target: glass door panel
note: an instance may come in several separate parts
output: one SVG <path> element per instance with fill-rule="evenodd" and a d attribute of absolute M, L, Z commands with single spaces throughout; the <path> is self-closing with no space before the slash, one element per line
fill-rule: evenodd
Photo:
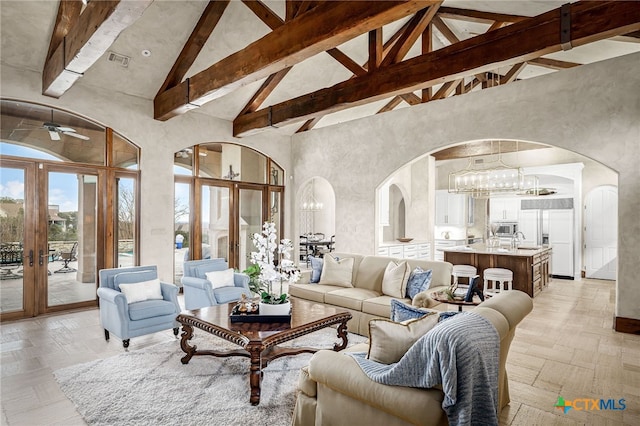
<path fill-rule="evenodd" d="M 48 176 L 47 208 L 48 214 L 48 243 L 50 255 L 48 258 L 47 307 L 96 300 L 96 270 L 98 181 L 97 175 L 74 172 L 49 171 Z"/>
<path fill-rule="evenodd" d="M 262 210 L 262 190 L 241 188 L 239 190 L 239 244 L 238 269 L 241 271 L 247 268 L 250 263 L 249 255 L 255 249 L 252 240 L 253 233 L 261 233 L 263 221 Z"/>
<path fill-rule="evenodd" d="M 191 187 L 189 183 L 175 183 L 174 188 L 175 199 L 174 202 L 174 214 L 175 218 L 174 223 L 175 247 L 174 264 L 174 283 L 180 285 L 183 274 L 183 263 L 188 257 L 188 252 L 190 245 L 190 201 Z"/>
<path fill-rule="evenodd" d="M 25 211 L 34 211 L 25 207 L 25 203 L 30 201 L 25 196 L 26 169 L 9 167 L 3 163 L 0 169 L 0 210 L 2 214 L 0 218 L 0 291 L 2 295 L 0 299 L 0 313 L 25 311 L 24 300 L 25 288 L 23 260 L 24 256 L 25 228 Z"/>
<path fill-rule="evenodd" d="M 201 259 L 216 258 L 224 258 L 232 266 L 229 258 L 230 232 L 229 208 L 230 204 L 230 191 L 228 187 L 208 186 L 202 186 L 201 195 L 201 220 L 202 232 L 201 236 L 202 248 Z"/>
<path fill-rule="evenodd" d="M 137 255 L 135 251 L 136 243 L 136 223 L 137 211 L 135 191 L 135 179 L 131 178 L 123 178 L 121 177 L 116 179 L 117 185 L 117 210 L 116 233 L 117 239 L 116 256 L 118 268 L 129 267 L 137 265 L 136 259 Z"/>

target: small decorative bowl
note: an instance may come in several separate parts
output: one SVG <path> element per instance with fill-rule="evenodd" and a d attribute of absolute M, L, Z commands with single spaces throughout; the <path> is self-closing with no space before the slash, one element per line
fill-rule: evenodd
<path fill-rule="evenodd" d="M 398 238 L 396 239 L 400 242 L 406 243 L 409 242 L 413 240 L 413 238 L 409 238 L 405 237 L 403 238 Z"/>

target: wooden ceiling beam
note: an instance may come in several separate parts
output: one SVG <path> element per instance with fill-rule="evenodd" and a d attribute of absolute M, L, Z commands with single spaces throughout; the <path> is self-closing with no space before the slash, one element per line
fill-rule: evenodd
<path fill-rule="evenodd" d="M 461 20 L 469 22 L 491 24 L 496 21 L 513 23 L 522 21 L 528 19 L 528 16 L 515 15 L 489 12 L 477 11 L 473 10 L 448 7 L 441 7 L 439 11 L 439 16 L 454 20 Z"/>
<path fill-rule="evenodd" d="M 69 31 L 78 21 L 83 5 L 81 0 L 61 0 L 59 3 L 56 19 L 52 33 L 49 47 L 46 59 L 50 59 L 55 50 L 60 44 Z"/>
<path fill-rule="evenodd" d="M 368 62 L 367 69 L 369 72 L 377 69 L 380 65 L 382 61 L 383 53 L 383 37 L 382 28 L 378 28 L 368 32 Z"/>
<path fill-rule="evenodd" d="M 179 85 L 169 89 L 154 98 L 154 118 L 161 120 L 166 120 L 176 115 L 181 114 L 195 106 L 203 105 L 249 83 L 265 78 L 274 73 L 317 54 L 337 46 L 359 35 L 416 12 L 435 1 L 406 0 L 366 2 L 334 1 L 321 3 L 312 10 L 295 18 L 239 51 L 234 53 L 193 76 Z M 333 25 L 325 25 L 329 21 Z"/>
<path fill-rule="evenodd" d="M 499 141 L 499 149 L 486 141 L 479 142 L 471 142 L 444 149 L 432 154 L 436 161 L 475 157 L 476 156 L 484 156 L 495 155 L 499 153 L 505 153 L 516 152 L 539 149 L 550 148 L 549 146 L 535 143 L 512 141 Z"/>
<path fill-rule="evenodd" d="M 279 71 L 269 76 L 261 86 L 254 94 L 250 100 L 239 114 L 240 115 L 256 111 L 284 78 L 288 72 L 293 68 L 289 67 Z"/>
<path fill-rule="evenodd" d="M 220 20 L 229 3 L 229 0 L 222 0 L 218 1 L 209 1 L 197 23 L 167 76 L 158 93 L 162 93 L 169 88 L 177 85 L 183 80 Z"/>
<path fill-rule="evenodd" d="M 541 57 L 537 58 L 527 61 L 532 65 L 536 65 L 551 69 L 558 70 L 566 69 L 576 67 L 582 65 L 579 63 L 577 63 L 559 60 L 548 58 Z"/>
<path fill-rule="evenodd" d="M 411 48 L 427 27 L 435 16 L 442 2 L 439 2 L 419 11 L 418 11 L 410 21 L 409 25 L 384 58 L 381 64 L 382 67 L 402 61 Z"/>
<path fill-rule="evenodd" d="M 402 101 L 402 100 L 401 96 L 395 96 L 385 105 L 376 113 L 378 114 L 390 111 L 396 108 Z"/>
<path fill-rule="evenodd" d="M 285 21 L 281 18 L 262 2 L 258 0 L 242 0 L 243 4 L 249 8 L 252 12 L 270 28 L 273 30 L 283 25 Z"/>
<path fill-rule="evenodd" d="M 327 53 L 355 75 L 363 75 L 367 73 L 367 70 L 361 66 L 347 55 L 337 48 L 334 48 L 327 50 Z"/>
<path fill-rule="evenodd" d="M 522 62 L 514 65 L 512 67 L 507 73 L 505 76 L 500 79 L 500 83 L 501 85 L 510 83 L 516 80 L 518 75 L 523 71 L 527 64 L 527 62 Z"/>
<path fill-rule="evenodd" d="M 134 23 L 154 0 L 106 0 L 104 1 L 93 1 L 88 4 L 75 23 L 60 41 L 44 64 L 42 79 L 42 91 L 44 95 L 58 98 L 63 94 L 106 52 L 122 31 Z"/>
<path fill-rule="evenodd" d="M 234 122 L 234 135 L 239 136 L 261 128 L 283 125 L 300 120 L 305 120 L 317 114 L 327 114 L 409 92 L 440 83 L 457 80 L 464 77 L 523 62 L 561 50 L 564 36 L 574 47 L 640 29 L 640 7 L 633 1 L 611 1 L 607 2 L 581 2 L 568 4 L 568 17 L 571 23 L 568 37 L 563 35 L 561 22 L 563 18 L 560 7 L 548 12 L 440 49 L 384 68 L 361 77 L 356 77 L 328 88 L 304 95 L 237 118 Z"/>
<path fill-rule="evenodd" d="M 433 25 L 431 22 L 423 32 L 421 40 L 421 53 L 425 54 L 429 53 L 433 51 Z M 428 87 L 421 90 L 421 96 L 422 102 L 426 102 L 430 100 L 432 96 L 433 92 L 431 87 Z"/>
<path fill-rule="evenodd" d="M 416 95 L 412 92 L 410 92 L 400 95 L 400 96 L 406 103 L 412 106 L 418 105 L 418 104 L 422 103 L 422 102 L 421 98 Z"/>

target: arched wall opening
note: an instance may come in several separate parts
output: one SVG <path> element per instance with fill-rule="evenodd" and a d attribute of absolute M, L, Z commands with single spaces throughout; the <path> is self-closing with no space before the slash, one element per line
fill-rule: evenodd
<path fill-rule="evenodd" d="M 495 154 L 473 157 L 436 160 L 440 152 L 465 143 L 448 145 L 442 149 L 416 158 L 396 170 L 376 189 L 377 222 L 376 231 L 376 251 L 380 253 L 386 245 L 397 244 L 394 237 L 384 230 L 389 214 L 385 211 L 392 205 L 388 194 L 391 183 L 412 189 L 412 194 L 427 194 L 432 184 L 436 195 L 423 203 L 413 203 L 407 211 L 406 228 L 414 230 L 410 237 L 417 237 L 417 242 L 433 242 L 430 258 L 438 259 L 437 241 L 446 238 L 464 244 L 479 242 L 478 237 L 487 239 L 491 218 L 490 197 L 467 197 L 461 205 L 460 219 L 451 224 L 439 223 L 436 210 L 439 199 L 437 195 L 447 195 L 449 191 L 449 174 L 469 167 L 470 158 L 485 160 L 489 163 L 495 160 Z M 557 260 L 556 264 L 571 262 L 572 266 L 554 275 L 570 278 L 579 278 L 585 274 L 584 228 L 585 212 L 585 197 L 588 192 L 601 185 L 618 186 L 618 174 L 609 168 L 585 156 L 565 149 L 539 144 L 539 149 L 504 153 L 500 153 L 501 161 L 510 166 L 521 167 L 527 176 L 536 175 L 539 180 L 539 187 L 549 191 L 549 195 L 534 197 L 508 195 L 503 197 L 523 199 L 551 200 L 570 199 L 575 204 L 571 218 L 571 247 L 565 249 L 560 246 L 560 242 L 556 239 L 557 251 L 568 250 L 572 255 L 566 259 Z M 536 201 L 526 206 L 519 225 L 529 231 L 525 243 L 533 245 L 548 244 L 548 214 L 551 208 L 552 217 L 558 213 L 554 210 L 559 204 L 554 202 L 541 204 Z M 609 249 L 606 262 L 610 269 L 616 262 L 611 258 L 617 255 Z M 611 239 L 617 241 L 617 233 L 608 237 L 608 247 L 611 247 Z M 488 139 L 485 144 L 493 143 Z"/>

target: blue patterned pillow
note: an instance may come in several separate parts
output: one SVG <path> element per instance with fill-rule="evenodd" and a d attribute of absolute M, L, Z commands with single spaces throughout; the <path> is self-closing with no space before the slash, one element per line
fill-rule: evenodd
<path fill-rule="evenodd" d="M 323 259 L 321 258 L 317 258 L 309 255 L 309 259 L 311 264 L 312 270 L 311 274 L 310 283 L 318 283 L 320 280 L 321 275 L 323 267 Z"/>
<path fill-rule="evenodd" d="M 443 312 L 440 312 L 438 322 L 441 322 L 446 320 L 460 313 L 462 313 L 458 311 L 447 311 Z"/>
<path fill-rule="evenodd" d="M 419 308 L 409 305 L 400 301 L 396 299 L 391 299 L 391 314 L 390 319 L 395 322 L 399 322 L 411 319 L 418 319 L 428 315 L 432 315 L 437 313 L 437 311 L 430 310 L 423 308 Z"/>
<path fill-rule="evenodd" d="M 426 271 L 422 270 L 420 267 L 416 267 L 411 273 L 407 284 L 407 288 L 406 295 L 412 300 L 419 293 L 428 289 L 431 283 L 432 271 L 430 269 Z"/>

